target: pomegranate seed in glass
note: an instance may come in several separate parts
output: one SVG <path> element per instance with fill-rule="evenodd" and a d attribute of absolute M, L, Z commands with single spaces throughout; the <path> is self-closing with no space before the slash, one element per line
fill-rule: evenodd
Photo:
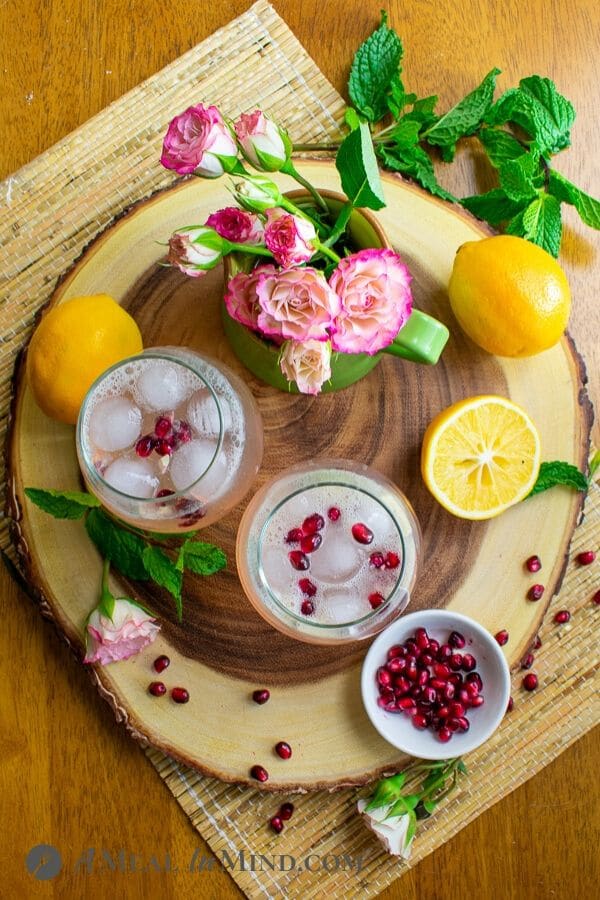
<path fill-rule="evenodd" d="M 236 548 L 238 571 L 243 588 L 250 602 L 268 622 L 286 634 L 309 643 L 331 644 L 362 639 L 374 635 L 400 615 L 408 603 L 410 592 L 414 584 L 421 541 L 419 526 L 408 501 L 395 485 L 379 473 L 361 464 L 344 460 L 321 459 L 288 469 L 263 487 L 252 499 L 243 516 L 239 527 Z M 303 539 L 319 537 L 313 546 L 291 551 L 286 539 L 292 529 L 301 527 L 308 532 Z M 373 566 L 374 545 L 385 560 L 387 552 L 398 555 L 398 567 Z M 310 608 L 299 587 L 299 562 L 311 586 Z M 332 508 L 339 510 L 339 516 L 328 515 Z"/>
<path fill-rule="evenodd" d="M 139 529 L 179 533 L 208 526 L 240 501 L 247 492 L 261 463 L 263 442 L 261 418 L 253 398 L 241 379 L 220 363 L 183 348 L 153 348 L 112 366 L 95 381 L 84 399 L 77 424 L 77 454 L 86 485 L 112 514 Z"/>

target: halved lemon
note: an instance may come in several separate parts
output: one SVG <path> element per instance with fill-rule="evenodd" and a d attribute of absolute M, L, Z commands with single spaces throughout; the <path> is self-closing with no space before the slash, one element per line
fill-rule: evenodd
<path fill-rule="evenodd" d="M 424 436 L 421 455 L 421 471 L 426 484 L 433 495 L 446 510 L 461 518 L 477 520 L 492 518 L 526 497 L 535 483 L 540 468 L 540 440 L 536 427 L 525 411 L 513 402 L 500 396 L 484 395 L 465 399 L 443 410 L 429 425 Z"/>

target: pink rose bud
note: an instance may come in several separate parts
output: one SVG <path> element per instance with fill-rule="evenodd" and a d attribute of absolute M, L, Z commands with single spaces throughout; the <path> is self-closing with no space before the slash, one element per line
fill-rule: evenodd
<path fill-rule="evenodd" d="M 319 341 L 329 341 L 329 332 L 335 318 L 341 311 L 341 301 L 335 292 L 331 289 L 322 273 L 311 267 L 283 269 L 273 274 L 261 274 L 258 279 L 256 290 L 261 310 L 258 316 L 258 325 L 264 335 L 302 342 L 313 339 Z"/>
<path fill-rule="evenodd" d="M 256 213 L 261 213 L 270 208 L 280 206 L 283 200 L 282 194 L 276 184 L 264 175 L 245 176 L 245 180 L 234 184 L 233 193 L 235 199 L 245 210 Z"/>
<path fill-rule="evenodd" d="M 282 346 L 280 360 L 280 368 L 285 377 L 290 381 L 295 381 L 300 392 L 304 394 L 317 395 L 325 382 L 331 378 L 331 350 L 329 342 L 310 340 L 303 343 L 288 341 Z"/>
<path fill-rule="evenodd" d="M 335 320 L 332 335 L 332 346 L 334 350 L 347 353 L 360 353 L 375 354 L 391 343 L 410 316 L 412 309 L 412 295 L 410 289 L 411 275 L 397 253 L 390 249 L 366 249 L 342 259 L 330 277 L 330 285 L 340 298 L 342 308 Z"/>
<path fill-rule="evenodd" d="M 224 253 L 224 239 L 212 228 L 205 226 L 190 226 L 173 233 L 169 241 L 169 252 L 167 258 L 168 263 L 179 268 L 185 274 L 192 277 L 200 277 L 218 264 Z"/>
<path fill-rule="evenodd" d="M 246 114 L 242 114 L 234 126 L 237 138 L 244 155 L 255 168 L 264 171 L 278 171 L 289 158 L 291 151 L 291 143 L 286 133 L 259 110 Z"/>
<path fill-rule="evenodd" d="M 206 221 L 206 225 L 214 229 L 225 239 L 235 243 L 246 243 L 257 244 L 263 242 L 264 228 L 263 224 L 258 216 L 235 207 L 226 207 L 211 214 Z"/>
<path fill-rule="evenodd" d="M 261 274 L 273 274 L 277 271 L 275 267 L 267 264 L 258 266 L 248 274 L 241 272 L 229 280 L 224 297 L 225 306 L 229 315 L 237 321 L 255 331 L 260 332 L 258 324 L 258 316 L 261 310 L 256 292 L 256 287 Z"/>
<path fill-rule="evenodd" d="M 313 223 L 306 219 L 284 212 L 279 209 L 266 209 L 267 223 L 265 227 L 265 243 L 279 265 L 287 268 L 307 262 L 315 252 L 312 243 L 317 237 Z"/>
<path fill-rule="evenodd" d="M 114 601 L 112 617 L 108 616 L 97 608 L 91 613 L 86 626 L 86 648 L 85 663 L 98 663 L 104 665 L 131 657 L 153 642 L 161 627 L 155 624 L 156 620 L 139 606 L 127 598 L 119 598 Z"/>
<path fill-rule="evenodd" d="M 195 173 L 201 177 L 214 178 L 233 170 L 238 158 L 238 149 L 229 127 L 215 106 L 204 107 L 201 103 L 187 109 L 171 121 L 164 139 L 161 163 L 165 168 L 174 170 L 181 175 Z"/>

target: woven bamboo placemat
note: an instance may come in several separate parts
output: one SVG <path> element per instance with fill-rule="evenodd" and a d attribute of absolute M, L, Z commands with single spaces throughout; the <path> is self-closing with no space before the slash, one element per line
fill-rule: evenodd
<path fill-rule="evenodd" d="M 216 103 L 231 117 L 257 104 L 290 129 L 298 142 L 337 137 L 344 103 L 269 4 L 261 0 L 246 13 L 113 104 L 0 185 L 4 209 L 0 229 L 0 262 L 3 282 L 0 309 L 0 417 L 5 432 L 10 398 L 10 380 L 16 355 L 30 333 L 37 309 L 49 298 L 57 278 L 76 260 L 87 243 L 132 203 L 171 183 L 173 177 L 157 164 L 163 134 L 171 116 L 197 99 Z M 554 600 L 541 633 L 543 647 L 535 656 L 541 688 L 533 694 L 522 692 L 515 675 L 515 708 L 492 739 L 467 759 L 471 775 L 437 815 L 421 826 L 410 864 L 387 857 L 354 811 L 358 792 L 317 793 L 297 798 L 293 823 L 277 838 L 265 825 L 278 802 L 271 796 L 202 777 L 152 749 L 146 752 L 171 792 L 220 859 L 239 861 L 231 874 L 248 897 L 371 897 L 540 769 L 598 722 L 600 709 L 596 679 L 600 634 L 592 601 L 592 571 L 570 564 L 559 597 Z M 575 533 L 572 552 L 597 542 L 600 520 L 600 488 L 594 486 L 586 503 L 586 518 Z M 554 609 L 564 606 L 573 611 L 572 623 L 559 629 L 550 623 Z M 256 857 L 285 854 L 283 869 L 272 871 Z M 11 556 L 7 522 L 1 521 L 0 546 Z M 578 646 L 583 637 L 589 650 L 583 669 Z M 360 856 L 361 870 L 348 866 Z M 0 480 L 4 491 L 4 471 L 0 469 Z"/>

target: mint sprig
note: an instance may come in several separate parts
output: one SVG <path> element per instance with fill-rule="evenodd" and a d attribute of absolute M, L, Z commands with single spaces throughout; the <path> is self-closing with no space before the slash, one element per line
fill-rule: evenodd
<path fill-rule="evenodd" d="M 184 536 L 163 534 L 159 535 L 128 527 L 109 516 L 100 506 L 99 501 L 92 495 L 86 492 L 47 490 L 28 487 L 25 491 L 26 496 L 42 510 L 59 519 L 84 519 L 84 524 L 88 535 L 106 562 L 112 563 L 125 577 L 140 581 L 152 581 L 169 592 L 175 601 L 178 619 L 182 619 L 182 593 L 184 572 L 188 571 L 203 576 L 209 576 L 225 568 L 227 561 L 226 556 L 221 549 L 209 543 L 195 539 L 195 534 L 188 533 Z M 162 543 L 162 548 L 156 545 L 157 540 Z"/>
<path fill-rule="evenodd" d="M 542 462 L 536 483 L 528 496 L 532 496 L 542 492 L 554 486 L 559 485 L 570 487 L 578 491 L 587 491 L 589 484 L 587 478 L 578 468 L 571 464 L 563 461 L 554 461 Z"/>
<path fill-rule="evenodd" d="M 575 110 L 550 79 L 534 74 L 520 80 L 518 87 L 510 88 L 493 101 L 499 68 L 491 69 L 480 84 L 441 115 L 435 111 L 437 95 L 421 98 L 406 91 L 402 79 L 403 48 L 401 40 L 383 14 L 379 26 L 357 50 L 351 67 L 348 90 L 352 106 L 346 109 L 345 120 L 353 135 L 361 126 L 371 131 L 376 158 L 382 166 L 414 180 L 435 196 L 456 200 L 439 182 L 431 159 L 438 156 L 448 163 L 453 159 L 459 142 L 468 136 L 479 141 L 498 180 L 497 186 L 487 193 L 463 198 L 460 202 L 473 214 L 508 233 L 522 237 L 542 247 L 554 256 L 558 256 L 562 234 L 561 203 L 567 203 L 575 207 L 583 222 L 590 227 L 600 230 L 600 201 L 588 195 L 551 167 L 552 157 L 570 145 Z M 347 178 L 350 169 L 361 162 L 360 153 L 346 153 L 339 171 Z M 359 146 L 356 135 L 347 149 Z M 311 149 L 311 145 L 302 145 L 301 150 Z M 326 149 L 337 149 L 333 143 Z"/>

